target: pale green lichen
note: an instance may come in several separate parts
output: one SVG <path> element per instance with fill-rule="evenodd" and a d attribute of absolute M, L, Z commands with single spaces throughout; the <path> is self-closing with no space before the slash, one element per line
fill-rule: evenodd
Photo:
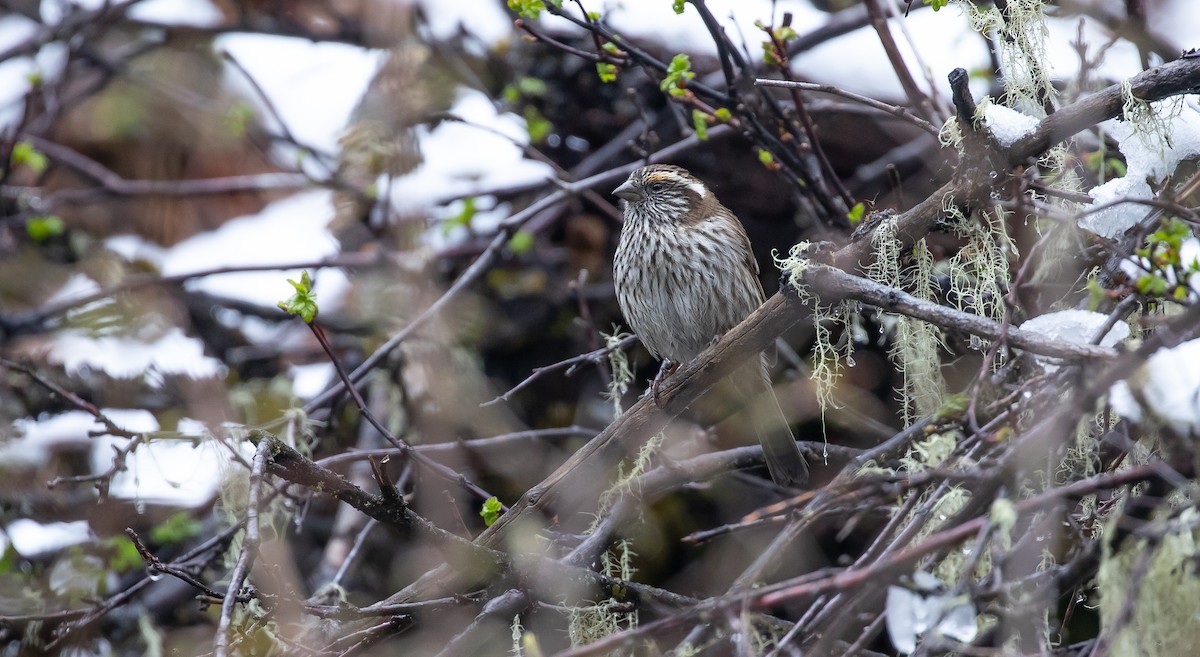
<path fill-rule="evenodd" d="M 665 439 L 665 435 L 662 431 L 645 442 L 641 447 L 631 466 L 627 467 L 625 461 L 618 463 L 616 480 L 599 496 L 597 511 L 586 533 L 593 532 L 619 498 L 624 495 L 641 495 L 638 486 L 641 477 L 650 467 L 652 458 L 660 449 Z"/>
<path fill-rule="evenodd" d="M 1170 657 L 1195 653 L 1196 628 L 1200 622 L 1200 608 L 1195 604 L 1200 598 L 1200 513 L 1194 508 L 1187 508 L 1173 517 L 1155 519 L 1145 528 L 1148 533 L 1162 535 L 1157 545 L 1146 538 L 1128 537 L 1114 551 L 1110 541 L 1105 541 L 1097 581 L 1101 596 L 1100 614 L 1103 637 L 1111 642 L 1110 654 L 1116 657 Z M 1117 628 L 1117 621 L 1127 603 L 1131 613 L 1126 624 Z M 1142 558 L 1149 558 L 1144 577 L 1134 577 Z M 1113 515 L 1113 522 L 1122 515 L 1117 513 Z M 1143 557 L 1148 549 L 1153 553 Z"/>
<path fill-rule="evenodd" d="M 943 210 L 954 232 L 966 240 L 966 244 L 948 261 L 946 269 L 950 279 L 950 293 L 956 307 L 965 312 L 970 312 L 1000 322 L 1005 322 L 1006 310 L 1004 300 L 1006 293 L 1005 286 L 1009 276 L 1009 262 L 1018 256 L 1016 245 L 1007 231 L 1006 212 L 997 206 L 992 212 L 978 212 L 967 218 L 953 203 L 945 203 Z M 977 336 L 971 336 L 971 347 L 980 350 L 986 349 L 991 343 Z M 1005 354 L 999 353 L 995 365 L 1002 364 Z"/>
<path fill-rule="evenodd" d="M 626 596 L 614 592 L 613 596 L 591 604 L 567 606 L 568 634 L 572 647 L 588 644 L 612 634 L 638 627 L 638 613 L 635 608 L 628 610 L 616 607 L 617 603 L 627 602 Z M 602 573 L 608 576 L 626 581 L 630 580 L 636 572 L 632 565 L 633 554 L 628 541 L 622 540 L 602 555 Z"/>
<path fill-rule="evenodd" d="M 951 115 L 943 124 L 939 130 L 938 135 L 939 144 L 943 147 L 948 148 L 954 148 L 958 153 L 960 157 L 964 155 L 963 138 L 961 127 L 956 117 Z"/>
<path fill-rule="evenodd" d="M 898 286 L 901 282 L 902 269 L 901 265 L 902 245 L 897 237 L 898 225 L 895 216 L 884 218 L 871 235 L 872 249 L 875 254 L 875 260 L 867 267 L 866 272 L 869 278 L 885 285 Z"/>
<path fill-rule="evenodd" d="M 1145 148 L 1155 150 L 1161 158 L 1165 155 L 1167 148 L 1171 143 L 1172 126 L 1184 110 L 1184 96 L 1179 96 L 1158 101 L 1152 105 L 1144 100 L 1136 97 L 1133 92 L 1130 80 L 1126 79 L 1122 83 L 1122 119 L 1133 127 L 1133 134 Z"/>
<path fill-rule="evenodd" d="M 901 401 L 905 425 L 910 424 L 918 417 L 930 414 L 939 408 L 946 393 L 939 352 L 943 344 L 939 327 L 929 323 L 897 314 L 894 326 L 894 334 L 889 353 L 902 378 Z M 890 287 L 903 288 L 906 280 L 911 281 L 909 292 L 919 298 L 932 301 L 935 297 L 932 285 L 933 261 L 924 240 L 920 240 L 912 249 L 913 263 L 907 273 L 902 266 L 902 246 L 897 236 L 897 225 L 893 218 L 882 221 L 872 236 L 872 246 L 877 258 L 865 271 L 871 279 Z"/>
<path fill-rule="evenodd" d="M 1044 65 L 1048 61 L 1046 41 L 1048 34 L 1043 0 L 1008 0 L 1004 13 L 994 6 L 964 2 L 972 29 L 983 34 L 996 33 L 997 37 L 992 41 L 996 44 L 1005 86 L 1006 104 L 1031 115 L 1044 116 L 1043 99 L 1052 100 L 1057 94 L 1050 71 Z"/>
<path fill-rule="evenodd" d="M 913 522 L 924 522 L 911 540 L 915 544 L 942 528 L 946 522 L 964 508 L 971 498 L 970 492 L 961 486 L 951 486 L 942 491 L 938 498 L 930 503 L 931 496 L 938 492 L 933 489 L 909 492 L 898 500 L 897 508 L 902 507 L 911 495 L 919 495 L 918 500 L 898 527 L 907 527 Z M 912 444 L 900 461 L 900 471 L 911 473 L 923 472 L 934 468 L 949 469 L 972 465 L 969 461 L 951 459 L 963 435 L 956 431 L 934 433 Z M 943 582 L 957 582 L 967 566 L 969 555 L 960 549 L 949 552 L 939 563 L 922 565 Z M 990 567 L 990 561 L 984 554 L 976 563 L 975 574 L 980 575 Z"/>
<path fill-rule="evenodd" d="M 784 257 L 774 254 L 775 263 L 786 278 L 787 282 L 802 302 L 811 306 L 815 340 L 813 350 L 812 379 L 823 422 L 827 409 L 836 407 L 834 392 L 843 359 L 849 362 L 853 355 L 853 340 L 846 339 L 838 343 L 834 342 L 831 326 L 837 324 L 849 326 L 853 307 L 845 302 L 824 306 L 803 283 L 804 272 L 812 264 L 806 255 L 812 245 L 808 242 L 800 242 L 790 249 L 788 256 Z"/>
<path fill-rule="evenodd" d="M 1012 532 L 1016 525 L 1018 514 L 1015 504 L 1009 498 L 996 498 L 989 509 L 989 522 L 993 525 L 994 531 L 993 540 L 1002 551 L 1010 551 L 1012 544 Z"/>
<path fill-rule="evenodd" d="M 600 332 L 608 349 L 608 360 L 611 372 L 611 379 L 604 396 L 613 406 L 614 416 L 619 416 L 622 412 L 621 401 L 634 379 L 634 374 L 625 351 L 617 348 L 618 344 L 629 335 L 614 328 L 611 334 Z"/>
<path fill-rule="evenodd" d="M 922 440 L 914 441 L 900 460 L 901 470 L 911 473 L 922 472 L 943 464 L 951 455 L 957 447 L 961 434 L 956 431 L 947 431 L 932 434 Z"/>
<path fill-rule="evenodd" d="M 917 533 L 913 540 L 914 545 L 944 527 L 945 522 L 959 513 L 967 505 L 971 498 L 970 491 L 955 485 L 941 495 L 931 507 L 929 519 Z M 943 582 L 956 582 L 961 579 L 967 567 L 969 555 L 962 550 L 951 550 L 939 561 L 929 568 L 930 572 Z M 980 575 L 990 569 L 990 561 L 984 553 L 976 563 L 975 574 Z"/>
<path fill-rule="evenodd" d="M 944 349 L 943 338 L 940 327 L 928 322 L 902 316 L 897 319 L 896 336 L 889 353 L 903 377 L 902 401 L 906 424 L 911 424 L 916 418 L 931 415 L 941 408 L 947 392 L 947 388 L 941 369 L 940 352 Z M 923 238 L 914 247 L 913 256 L 912 294 L 926 300 L 935 300 L 932 256 Z"/>
<path fill-rule="evenodd" d="M 796 293 L 801 301 L 807 302 L 811 297 L 811 293 L 803 284 L 803 276 L 805 271 L 811 263 L 806 254 L 812 246 L 812 242 L 802 241 L 791 247 L 787 256 L 780 256 L 777 251 L 773 252 L 772 256 L 776 266 L 786 278 L 788 284 Z"/>
<path fill-rule="evenodd" d="M 510 654 L 514 657 L 525 657 L 522 644 L 523 638 L 525 632 L 520 620 L 520 615 L 514 615 L 510 628 L 511 643 L 510 646 Z"/>
<path fill-rule="evenodd" d="M 844 340 L 839 343 L 834 342 L 831 326 L 837 324 L 848 324 L 849 304 L 842 303 L 826 306 L 814 302 L 812 318 L 815 338 L 813 351 L 812 379 L 823 419 L 828 408 L 837 408 L 834 392 L 841 369 L 843 360 L 853 358 L 853 340 Z"/>

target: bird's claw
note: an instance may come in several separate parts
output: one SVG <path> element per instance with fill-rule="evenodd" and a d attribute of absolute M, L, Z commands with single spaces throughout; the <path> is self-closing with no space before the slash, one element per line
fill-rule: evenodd
<path fill-rule="evenodd" d="M 662 382 L 677 370 L 678 365 L 672 362 L 668 359 L 663 359 L 658 372 L 650 385 L 651 392 L 655 405 L 661 407 L 660 398 L 661 386 Z"/>

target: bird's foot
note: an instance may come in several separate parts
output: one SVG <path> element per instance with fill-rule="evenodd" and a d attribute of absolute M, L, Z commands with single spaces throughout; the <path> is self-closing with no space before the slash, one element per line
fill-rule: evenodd
<path fill-rule="evenodd" d="M 678 368 L 678 364 L 674 363 L 668 359 L 663 359 L 658 372 L 651 383 L 650 388 L 655 405 L 661 407 L 660 398 L 660 388 L 663 381 L 675 372 Z"/>

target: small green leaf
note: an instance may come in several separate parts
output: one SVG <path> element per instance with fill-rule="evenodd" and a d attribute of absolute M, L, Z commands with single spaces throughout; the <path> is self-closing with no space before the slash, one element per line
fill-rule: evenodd
<path fill-rule="evenodd" d="M 865 214 L 865 205 L 863 202 L 859 202 L 846 214 L 852 226 L 857 225 L 863 218 Z"/>
<path fill-rule="evenodd" d="M 715 110 L 714 115 L 721 123 L 727 123 L 731 120 L 732 116 L 730 110 L 726 108 L 722 107 Z"/>
<path fill-rule="evenodd" d="M 193 518 L 185 510 L 173 514 L 160 524 L 152 529 L 150 533 L 151 540 L 162 545 L 179 543 L 198 535 L 203 528 L 203 523 Z"/>
<path fill-rule="evenodd" d="M 596 65 L 597 72 L 601 81 L 605 83 L 610 83 L 615 81 L 617 77 L 617 68 L 614 64 L 603 62 L 597 62 Z"/>
<path fill-rule="evenodd" d="M 672 8 L 674 12 L 678 15 L 683 13 L 685 8 L 685 0 L 673 0 Z"/>
<path fill-rule="evenodd" d="M 706 140 L 708 136 L 708 128 L 707 115 L 703 112 L 697 109 L 693 109 L 692 114 L 693 125 L 697 138 L 702 141 Z"/>
<path fill-rule="evenodd" d="M 540 13 L 546 8 L 542 0 L 508 0 L 507 4 L 509 8 L 523 18 L 532 20 L 538 18 Z M 561 7 L 561 0 L 554 6 Z"/>
<path fill-rule="evenodd" d="M 255 112 L 253 107 L 247 103 L 237 103 L 229 108 L 225 121 L 226 126 L 232 137 L 243 137 L 247 132 L 247 127 L 253 120 L 255 116 Z"/>
<path fill-rule="evenodd" d="M 1162 276 L 1157 273 L 1141 277 L 1137 283 L 1137 289 L 1141 294 L 1151 296 L 1161 296 L 1167 292 L 1167 282 Z"/>
<path fill-rule="evenodd" d="M 940 419 L 947 418 L 952 418 L 960 416 L 969 408 L 970 396 L 961 394 L 950 394 L 944 399 L 941 406 L 935 413 L 935 417 Z"/>
<path fill-rule="evenodd" d="M 290 298 L 277 304 L 278 307 L 293 316 L 298 315 L 307 323 L 311 323 L 318 314 L 318 307 L 316 301 L 316 295 L 312 290 L 312 281 L 306 269 L 302 274 L 300 283 L 288 278 L 288 283 L 292 285 L 295 291 Z"/>
<path fill-rule="evenodd" d="M 520 255 L 528 252 L 532 247 L 534 243 L 534 234 L 526 230 L 519 230 L 513 234 L 508 243 L 508 248 L 514 253 Z"/>
<path fill-rule="evenodd" d="M 45 155 L 36 149 L 28 142 L 22 141 L 14 145 L 11 156 L 11 159 L 14 166 L 24 165 L 29 167 L 35 174 L 40 175 L 44 172 L 48 165 L 48 160 Z"/>
<path fill-rule="evenodd" d="M 455 215 L 447 219 L 443 225 L 443 235 L 449 235 L 455 227 L 471 228 L 472 221 L 477 212 L 476 201 L 476 197 L 468 197 L 462 200 L 462 206 L 459 212 Z"/>
<path fill-rule="evenodd" d="M 540 114 L 536 107 L 528 104 L 524 109 L 524 117 L 526 121 L 526 129 L 531 142 L 535 144 L 543 142 L 549 136 L 553 130 L 553 125 L 550 121 Z"/>
<path fill-rule="evenodd" d="M 547 85 L 545 81 L 539 78 L 531 76 L 522 76 L 516 83 L 516 88 L 522 95 L 538 97 L 546 95 Z"/>
<path fill-rule="evenodd" d="M 0 575 L 6 575 L 13 572 L 18 566 L 18 562 L 21 560 L 19 555 L 9 542 L 0 556 Z"/>
<path fill-rule="evenodd" d="M 930 5 L 935 12 L 948 5 L 949 0 L 925 0 L 926 4 Z"/>
<path fill-rule="evenodd" d="M 761 42 L 761 46 L 763 51 L 763 61 L 767 66 L 778 67 L 783 66 L 783 62 L 773 40 L 769 39 Z"/>
<path fill-rule="evenodd" d="M 759 161 L 763 164 L 767 166 L 771 166 L 775 163 L 774 156 L 770 152 L 765 149 L 759 148 L 757 153 Z"/>
<path fill-rule="evenodd" d="M 587 17 L 590 21 L 595 22 L 599 21 L 601 17 L 601 13 L 594 11 L 587 12 Z"/>
<path fill-rule="evenodd" d="M 64 232 L 65 228 L 63 220 L 56 216 L 51 215 L 49 216 L 41 216 L 30 218 L 26 224 L 27 234 L 34 240 L 38 242 L 43 242 Z"/>
<path fill-rule="evenodd" d="M 1096 311 L 1107 298 L 1107 292 L 1101 284 L 1094 278 L 1089 278 L 1086 287 L 1088 294 L 1088 310 Z"/>
<path fill-rule="evenodd" d="M 489 527 L 495 523 L 499 516 L 502 510 L 502 505 L 497 498 L 493 496 L 484 502 L 479 515 L 484 519 L 485 525 Z"/>
<path fill-rule="evenodd" d="M 123 535 L 117 535 L 106 539 L 103 543 L 105 547 L 112 551 L 108 566 L 112 570 L 120 573 L 131 572 L 144 566 L 144 562 L 136 547 L 130 539 Z"/>
<path fill-rule="evenodd" d="M 695 77 L 695 73 L 690 70 L 690 58 L 685 54 L 677 54 L 672 59 L 668 66 L 667 74 L 660 83 L 660 88 L 674 97 L 682 96 L 687 94 L 686 86 L 687 82 Z"/>
<path fill-rule="evenodd" d="M 44 81 L 44 75 L 39 71 L 32 71 L 27 73 L 25 77 L 30 86 L 36 88 L 41 86 Z"/>

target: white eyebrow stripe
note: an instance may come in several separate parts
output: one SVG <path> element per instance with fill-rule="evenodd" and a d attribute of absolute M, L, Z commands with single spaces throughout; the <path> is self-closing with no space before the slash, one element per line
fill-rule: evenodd
<path fill-rule="evenodd" d="M 687 183 L 687 187 L 696 193 L 700 198 L 704 198 L 708 192 L 707 188 L 701 183 L 697 181 Z"/>

